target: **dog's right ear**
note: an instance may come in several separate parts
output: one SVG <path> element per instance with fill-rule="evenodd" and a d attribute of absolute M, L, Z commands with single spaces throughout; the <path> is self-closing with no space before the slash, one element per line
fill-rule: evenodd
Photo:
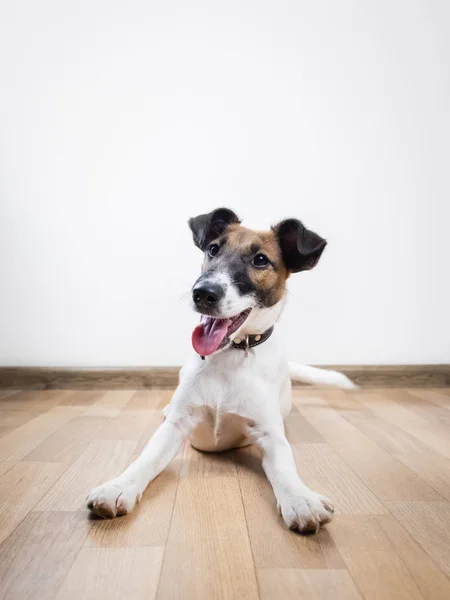
<path fill-rule="evenodd" d="M 211 242 L 222 234 L 229 225 L 235 223 L 239 224 L 240 220 L 232 210 L 225 208 L 219 208 L 211 212 L 189 219 L 188 224 L 192 231 L 195 245 L 203 251 Z"/>

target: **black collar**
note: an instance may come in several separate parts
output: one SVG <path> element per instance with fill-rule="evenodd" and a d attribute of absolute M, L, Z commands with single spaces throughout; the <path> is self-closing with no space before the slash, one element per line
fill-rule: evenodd
<path fill-rule="evenodd" d="M 235 349 L 244 350 L 248 355 L 248 349 L 259 345 L 265 342 L 272 334 L 274 329 L 274 325 L 267 330 L 261 334 L 249 335 L 242 339 L 235 338 L 232 343 L 232 347 Z"/>
<path fill-rule="evenodd" d="M 246 336 L 242 339 L 236 338 L 232 341 L 231 348 L 245 351 L 245 356 L 249 355 L 248 354 L 248 350 L 265 342 L 272 334 L 274 329 L 274 325 L 267 330 L 261 334 L 254 334 Z M 206 360 L 204 356 L 201 356 L 202 360 Z"/>

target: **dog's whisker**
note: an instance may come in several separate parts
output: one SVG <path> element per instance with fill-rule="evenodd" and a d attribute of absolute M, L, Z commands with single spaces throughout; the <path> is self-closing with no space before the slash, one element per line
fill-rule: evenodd
<path fill-rule="evenodd" d="M 180 295 L 179 299 L 181 300 L 179 301 L 189 301 L 191 297 L 191 292 L 189 291 L 190 292 L 186 292 Z"/>

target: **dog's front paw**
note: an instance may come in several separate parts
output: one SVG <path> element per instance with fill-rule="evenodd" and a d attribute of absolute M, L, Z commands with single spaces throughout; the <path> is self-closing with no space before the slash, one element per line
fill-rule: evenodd
<path fill-rule="evenodd" d="M 326 497 L 315 493 L 311 491 L 305 494 L 290 497 L 282 500 L 279 504 L 280 511 L 284 521 L 289 528 L 300 533 L 306 533 L 317 532 L 321 526 L 331 521 L 334 513 L 334 508 L 332 502 Z"/>
<path fill-rule="evenodd" d="M 136 503 L 140 501 L 141 497 L 141 493 L 131 484 L 124 485 L 117 479 L 105 483 L 93 489 L 87 499 L 87 507 L 95 514 L 103 518 L 111 518 L 128 514 L 134 509 Z"/>

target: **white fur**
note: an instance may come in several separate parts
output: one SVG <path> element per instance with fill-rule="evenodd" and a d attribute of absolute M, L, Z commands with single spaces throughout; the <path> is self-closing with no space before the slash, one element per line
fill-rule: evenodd
<path fill-rule="evenodd" d="M 335 371 L 322 369 L 304 365 L 302 365 L 289 361 L 289 369 L 292 381 L 300 381 L 304 383 L 326 386 L 332 386 L 347 389 L 357 389 L 357 386 L 343 374 Z"/>
<path fill-rule="evenodd" d="M 351 382 L 342 374 L 287 363 L 277 328 L 266 342 L 250 350 L 247 358 L 242 350 L 227 348 L 208 357 L 203 361 L 195 354 L 180 371 L 180 382 L 170 404 L 164 411 L 166 419 L 153 436 L 140 456 L 118 477 L 94 489 L 88 497 L 88 507 L 99 515 L 112 517 L 131 512 L 148 485 L 172 460 L 185 440 L 189 439 L 194 447 L 207 451 L 218 451 L 253 443 L 262 450 L 262 466 L 273 488 L 279 509 L 287 526 L 298 531 L 314 531 L 332 518 L 333 510 L 332 503 L 326 498 L 315 493 L 304 485 L 298 476 L 291 448 L 285 437 L 283 419 L 289 414 L 291 407 L 291 377 L 311 383 L 352 387 Z M 248 319 L 232 337 L 261 333 L 269 328 L 279 319 L 283 306 L 283 300 L 271 308 L 257 308 L 253 300 L 238 298 L 234 286 L 230 284 L 226 294 L 224 310 L 242 311 L 252 304 L 253 309 Z"/>

